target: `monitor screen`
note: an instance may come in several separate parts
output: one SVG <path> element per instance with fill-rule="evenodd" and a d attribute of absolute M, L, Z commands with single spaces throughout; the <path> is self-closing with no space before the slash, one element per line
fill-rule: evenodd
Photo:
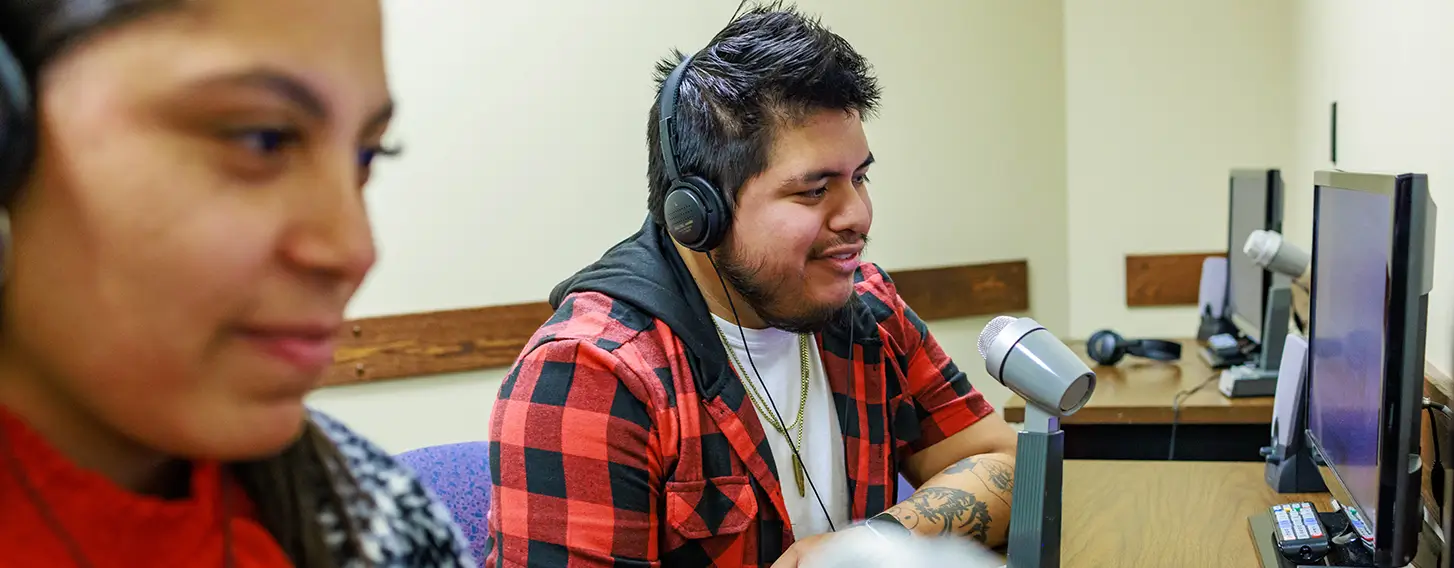
<path fill-rule="evenodd" d="M 1268 210 L 1269 195 L 1267 174 L 1262 171 L 1255 174 L 1239 174 L 1232 176 L 1229 232 L 1227 313 L 1244 334 L 1255 341 L 1261 341 L 1261 327 L 1264 321 L 1264 302 L 1266 275 L 1264 269 L 1256 264 L 1242 249 L 1252 231 L 1268 228 Z"/>
<path fill-rule="evenodd" d="M 1331 488 L 1360 513 L 1372 533 L 1377 517 L 1380 420 L 1384 366 L 1393 205 L 1390 195 L 1318 186 L 1314 240 L 1314 311 L 1309 341 L 1310 363 L 1309 432 L 1323 459 L 1342 488 Z"/>

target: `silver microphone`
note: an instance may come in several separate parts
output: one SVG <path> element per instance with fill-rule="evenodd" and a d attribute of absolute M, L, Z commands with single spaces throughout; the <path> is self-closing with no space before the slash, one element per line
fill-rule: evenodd
<path fill-rule="evenodd" d="M 1255 229 L 1246 240 L 1243 251 L 1253 262 L 1267 270 L 1289 276 L 1295 280 L 1301 277 L 1309 270 L 1310 258 L 1309 252 L 1286 241 L 1279 232 Z"/>
<path fill-rule="evenodd" d="M 979 352 L 984 357 L 987 373 L 1031 404 L 1055 416 L 1068 416 L 1079 410 L 1090 398 L 1095 387 L 1096 376 L 1078 355 L 1033 319 L 999 316 L 990 321 L 981 334 L 978 341 Z"/>
<path fill-rule="evenodd" d="M 987 373 L 1026 400 L 1022 430 L 1018 435 L 1008 543 L 1009 566 L 1020 568 L 1052 568 L 1061 566 L 1060 560 L 1064 447 L 1064 434 L 1059 424 L 1061 418 L 1073 414 L 1087 403 L 1095 389 L 1096 376 L 1078 355 L 1033 319 L 999 316 L 990 321 L 979 337 L 978 348 L 985 361 Z"/>

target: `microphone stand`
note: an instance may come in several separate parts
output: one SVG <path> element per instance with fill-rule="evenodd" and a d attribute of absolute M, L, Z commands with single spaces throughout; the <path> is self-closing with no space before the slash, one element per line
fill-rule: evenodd
<path fill-rule="evenodd" d="M 1064 437 L 1058 414 L 1048 411 L 1027 399 L 1023 429 L 1018 435 L 1011 517 L 1008 538 L 1007 568 L 1058 568 L 1060 563 L 1063 479 Z"/>

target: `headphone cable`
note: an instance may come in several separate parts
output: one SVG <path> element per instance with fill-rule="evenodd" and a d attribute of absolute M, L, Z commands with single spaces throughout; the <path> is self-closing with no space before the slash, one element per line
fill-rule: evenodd
<path fill-rule="evenodd" d="M 1213 375 L 1194 387 L 1183 390 L 1174 395 L 1172 406 L 1173 415 L 1171 423 L 1168 460 L 1174 460 L 1176 444 L 1176 436 L 1179 419 L 1180 406 L 1182 401 L 1204 388 L 1206 385 L 1219 378 L 1219 374 L 1213 374 Z"/>
<path fill-rule="evenodd" d="M 773 401 L 770 388 L 766 385 L 755 365 L 737 312 L 726 283 L 721 271 L 712 255 L 708 253 L 706 255 L 712 265 L 721 285 L 734 319 L 734 323 L 738 329 L 749 364 L 762 387 L 770 408 L 780 424 L 786 424 Z M 830 532 L 836 532 L 836 527 L 808 471 L 807 463 L 800 454 L 798 449 L 789 437 L 784 434 L 784 439 L 792 453 L 803 466 L 803 474 L 830 527 Z M 732 346 L 724 345 L 727 350 Z M 807 427 L 805 422 L 801 427 Z M 850 355 L 852 349 L 850 344 Z"/>

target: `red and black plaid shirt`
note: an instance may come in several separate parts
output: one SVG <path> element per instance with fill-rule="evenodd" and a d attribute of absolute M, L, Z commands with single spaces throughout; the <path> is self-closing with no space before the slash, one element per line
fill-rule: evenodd
<path fill-rule="evenodd" d="M 632 303 L 596 290 L 565 294 L 556 315 L 538 331 L 502 385 L 491 420 L 493 492 L 489 516 L 490 543 L 486 566 L 769 566 L 793 541 L 778 475 L 762 423 L 734 371 L 722 362 L 726 354 L 700 304 L 701 322 L 714 346 L 691 341 L 642 309 L 642 295 Z M 929 334 L 923 321 L 902 301 L 888 275 L 873 264 L 863 264 L 856 276 L 853 317 L 816 335 L 843 436 L 851 518 L 864 519 L 896 504 L 898 468 L 904 459 L 970 426 L 993 410 Z"/>

